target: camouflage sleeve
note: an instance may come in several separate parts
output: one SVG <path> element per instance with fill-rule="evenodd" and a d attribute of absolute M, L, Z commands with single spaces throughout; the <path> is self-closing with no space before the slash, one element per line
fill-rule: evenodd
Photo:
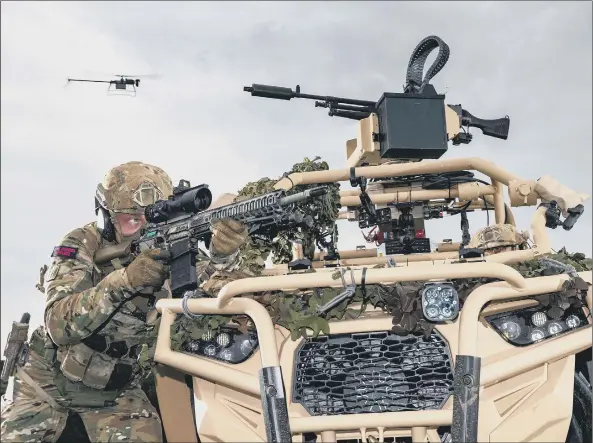
<path fill-rule="evenodd" d="M 219 256 L 211 253 L 210 260 L 211 266 L 218 271 L 231 271 L 238 265 L 239 261 L 239 248 L 237 251 L 229 255 L 225 256 Z"/>
<path fill-rule="evenodd" d="M 99 242 L 97 234 L 87 227 L 70 232 L 62 241 L 52 254 L 53 260 L 47 272 L 45 291 L 47 298 L 45 313 L 45 323 L 52 340 L 59 346 L 79 341 L 87 337 L 103 324 L 120 304 L 133 295 L 132 288 L 123 269 L 117 270 L 107 276 L 95 286 L 92 281 L 95 270 L 93 258 Z"/>
<path fill-rule="evenodd" d="M 208 281 L 213 274 L 218 271 L 224 271 L 231 272 L 237 268 L 239 264 L 239 250 L 228 256 L 220 257 L 222 256 L 216 256 L 211 253 L 210 257 L 203 255 L 198 256 L 198 261 L 196 265 L 198 284 Z"/>

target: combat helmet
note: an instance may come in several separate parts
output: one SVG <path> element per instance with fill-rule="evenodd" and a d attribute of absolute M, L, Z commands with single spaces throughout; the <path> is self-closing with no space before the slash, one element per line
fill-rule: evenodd
<path fill-rule="evenodd" d="M 481 229 L 475 233 L 468 245 L 469 248 L 479 248 L 487 250 L 504 247 L 517 247 L 522 248 L 527 242 L 529 238 L 529 234 L 525 232 L 519 232 L 512 224 L 494 224 Z"/>
<path fill-rule="evenodd" d="M 137 161 L 132 161 L 117 166 L 108 171 L 101 182 L 97 185 L 95 197 L 95 211 L 99 218 L 99 224 L 104 238 L 113 241 L 115 235 L 112 218 L 116 213 L 141 213 L 146 206 L 160 200 L 165 199 L 172 194 L 172 182 L 169 176 L 161 168 Z"/>

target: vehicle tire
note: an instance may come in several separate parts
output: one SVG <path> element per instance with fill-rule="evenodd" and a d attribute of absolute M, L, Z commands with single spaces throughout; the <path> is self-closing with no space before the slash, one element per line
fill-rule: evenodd
<path fill-rule="evenodd" d="M 572 416 L 566 440 L 566 443 L 588 443 L 592 441 L 592 411 L 593 395 L 591 381 L 591 370 L 592 366 L 591 353 L 591 349 L 577 355 L 575 367 Z"/>

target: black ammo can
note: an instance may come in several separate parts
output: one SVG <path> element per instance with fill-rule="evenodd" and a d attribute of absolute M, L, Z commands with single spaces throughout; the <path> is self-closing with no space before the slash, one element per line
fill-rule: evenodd
<path fill-rule="evenodd" d="M 392 93 L 384 93 L 377 103 L 377 110 L 379 125 L 378 141 L 380 142 L 380 158 L 415 159 L 437 159 L 447 152 L 448 146 L 448 139 L 446 127 L 444 95 L 438 95 L 432 85 L 426 85 L 422 94 Z"/>

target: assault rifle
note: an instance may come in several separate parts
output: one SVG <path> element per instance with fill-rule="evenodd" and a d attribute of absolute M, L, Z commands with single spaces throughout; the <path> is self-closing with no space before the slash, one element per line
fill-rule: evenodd
<path fill-rule="evenodd" d="M 0 396 L 3 396 L 6 392 L 10 376 L 12 376 L 16 366 L 23 365 L 27 356 L 28 348 L 27 343 L 30 317 L 30 313 L 24 313 L 20 322 L 13 322 L 11 331 L 8 337 L 4 352 L 6 360 L 2 360 L 2 366 L 0 380 Z"/>
<path fill-rule="evenodd" d="M 318 187 L 290 195 L 281 190 L 211 209 L 212 194 L 207 185 L 191 187 L 189 181 L 181 180 L 169 199 L 158 201 L 144 209 L 148 224 L 140 233 L 140 237 L 128 244 L 124 244 L 99 250 L 95 256 L 95 262 L 100 263 L 129 254 L 136 255 L 146 249 L 162 249 L 161 258 L 170 264 L 170 286 L 174 298 L 181 298 L 186 292 L 197 289 L 196 258 L 200 251 L 198 245 L 201 240 L 208 245 L 211 237 L 210 225 L 216 219 L 231 218 L 245 224 L 251 237 L 271 240 L 281 231 L 298 227 L 313 228 L 314 220 L 295 209 L 295 204 L 307 200 L 327 194 L 327 187 Z"/>

